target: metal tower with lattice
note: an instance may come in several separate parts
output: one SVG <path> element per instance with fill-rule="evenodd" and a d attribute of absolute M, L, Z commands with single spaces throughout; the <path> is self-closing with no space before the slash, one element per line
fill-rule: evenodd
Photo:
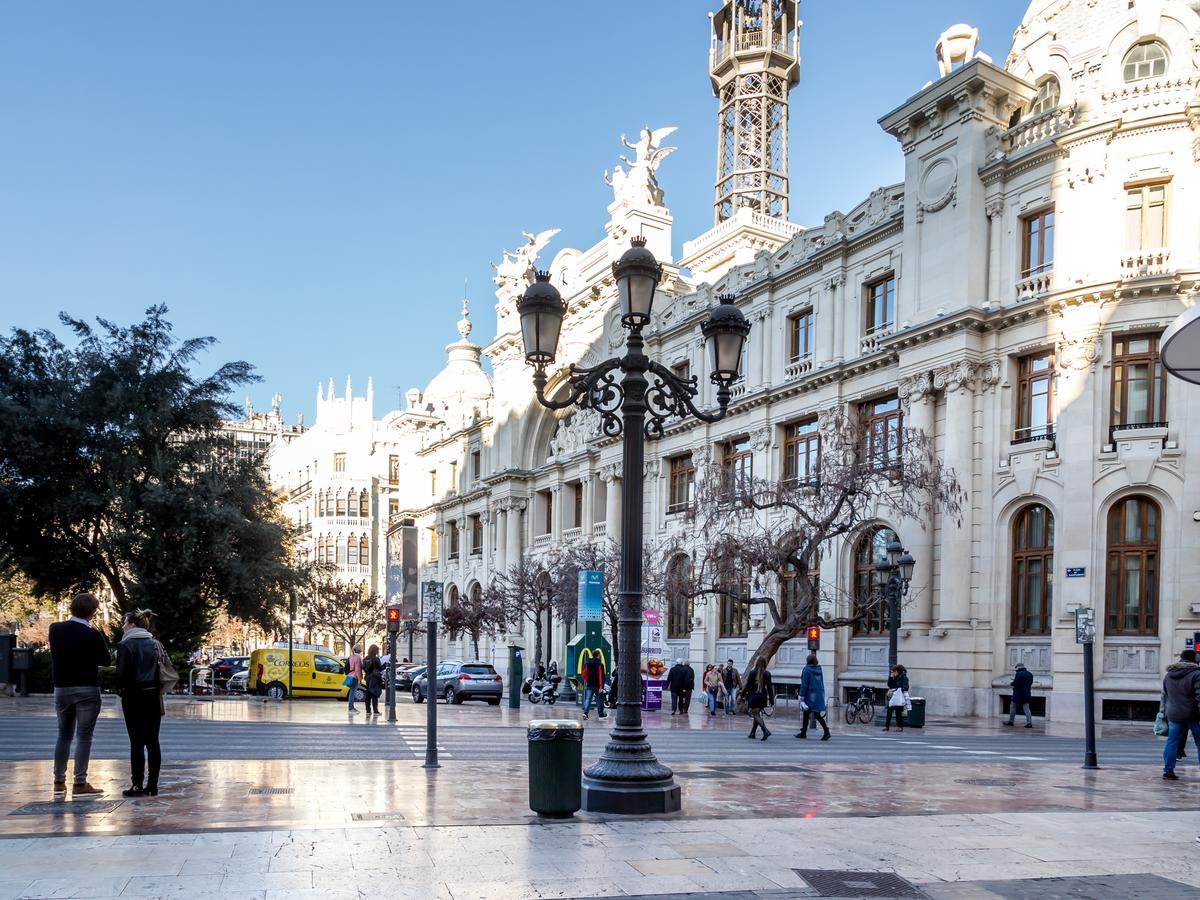
<path fill-rule="evenodd" d="M 714 94 L 719 98 L 718 145 L 715 216 L 717 224 L 734 216 L 736 209 L 745 208 L 770 217 L 786 218 L 788 211 L 788 157 L 787 144 L 788 92 L 799 80 L 799 37 L 798 0 L 725 0 L 721 10 L 711 15 L 710 73 Z"/>

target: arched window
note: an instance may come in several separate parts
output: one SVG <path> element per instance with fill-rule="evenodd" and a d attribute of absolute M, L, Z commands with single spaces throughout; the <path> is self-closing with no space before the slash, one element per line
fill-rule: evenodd
<path fill-rule="evenodd" d="M 1057 78 L 1051 75 L 1039 82 L 1037 93 L 1029 109 L 1029 117 L 1037 116 L 1050 111 L 1058 107 L 1060 102 L 1061 90 L 1060 84 Z"/>
<path fill-rule="evenodd" d="M 359 539 L 359 556 L 361 565 L 366 566 L 370 564 L 370 550 L 368 537 L 365 535 Z"/>
<path fill-rule="evenodd" d="M 1168 61 L 1166 48 L 1160 41 L 1150 40 L 1135 45 L 1125 57 L 1123 65 L 1123 77 L 1126 84 L 1146 79 L 1165 75 Z"/>
<path fill-rule="evenodd" d="M 459 600 L 459 592 L 456 586 L 452 585 L 446 590 L 445 601 L 446 608 L 453 608 L 458 606 Z"/>
<path fill-rule="evenodd" d="M 672 639 L 686 638 L 691 634 L 694 615 L 694 599 L 690 594 L 691 584 L 691 562 L 688 556 L 681 554 L 672 559 L 668 567 L 668 578 L 666 587 L 667 599 L 667 638 Z"/>
<path fill-rule="evenodd" d="M 1108 516 L 1106 605 L 1108 634 L 1155 634 L 1157 630 L 1157 609 L 1159 578 L 1160 510 L 1155 501 L 1143 496 L 1132 496 L 1114 505 Z"/>
<path fill-rule="evenodd" d="M 337 516 L 346 516 L 346 497 L 340 494 L 336 498 L 336 512 Z"/>
<path fill-rule="evenodd" d="M 359 498 L 358 515 L 362 518 L 368 518 L 370 514 L 370 500 L 369 493 L 365 490 L 360 493 Z"/>
<path fill-rule="evenodd" d="M 347 563 L 352 566 L 357 566 L 359 561 L 358 546 L 358 541 L 356 537 L 352 535 L 347 539 Z"/>
<path fill-rule="evenodd" d="M 1049 509 L 1040 503 L 1023 508 L 1013 520 L 1012 541 L 1011 633 L 1015 635 L 1049 635 L 1051 628 L 1053 577 L 1054 519 Z"/>
<path fill-rule="evenodd" d="M 855 547 L 854 553 L 853 592 L 856 616 L 862 616 L 854 623 L 853 632 L 857 635 L 880 635 L 887 631 L 886 604 L 878 599 L 874 587 L 876 563 L 887 560 L 887 544 L 898 539 L 894 531 L 886 526 L 876 526 L 863 533 Z"/>

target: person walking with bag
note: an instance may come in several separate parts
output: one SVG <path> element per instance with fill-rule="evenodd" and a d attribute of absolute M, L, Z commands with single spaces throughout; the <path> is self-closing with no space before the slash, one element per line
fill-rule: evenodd
<path fill-rule="evenodd" d="M 366 708 L 367 714 L 376 716 L 380 715 L 378 700 L 383 690 L 383 666 L 378 645 L 373 644 L 369 646 L 366 659 L 362 662 L 362 669 Z"/>
<path fill-rule="evenodd" d="M 1023 664 L 1017 663 L 1011 684 L 1012 694 L 1009 719 L 1004 724 L 1008 726 L 1014 726 L 1016 713 L 1021 709 L 1024 713 L 1026 721 L 1025 728 L 1033 728 L 1031 708 L 1033 676 Z"/>
<path fill-rule="evenodd" d="M 581 674 L 584 687 L 584 694 L 582 706 L 583 717 L 587 720 L 593 702 L 597 704 L 599 718 L 605 718 L 607 714 L 604 707 L 603 694 L 606 675 L 603 663 L 598 656 L 592 655 L 583 665 Z"/>
<path fill-rule="evenodd" d="M 363 663 L 361 652 L 361 646 L 352 646 L 352 651 L 347 664 L 347 673 L 344 682 L 348 688 L 348 714 L 353 715 L 359 713 L 355 706 L 355 698 L 358 684 L 362 681 Z"/>
<path fill-rule="evenodd" d="M 898 731 L 903 731 L 904 725 L 904 712 L 908 703 L 909 680 L 904 665 L 896 664 L 891 670 L 887 683 L 889 689 L 884 731 L 889 731 L 893 715 L 895 713 Z"/>
<path fill-rule="evenodd" d="M 1163 780 L 1178 780 L 1175 770 L 1180 743 L 1185 733 L 1190 731 L 1197 747 L 1200 747 L 1200 667 L 1197 663 L 1197 652 L 1193 649 L 1186 649 L 1181 652 L 1179 661 L 1168 666 L 1163 683 L 1161 701 L 1168 724 L 1167 742 L 1163 752 Z"/>
<path fill-rule="evenodd" d="M 829 740 L 831 735 L 825 716 L 827 707 L 822 669 L 815 654 L 809 653 L 801 678 L 800 701 L 803 714 L 801 731 L 794 736 L 805 740 L 809 728 L 810 716 L 823 728 L 822 741 Z"/>
<path fill-rule="evenodd" d="M 93 594 L 84 592 L 74 595 L 70 602 L 70 616 L 67 621 L 50 624 L 48 633 L 53 688 L 58 730 L 54 756 L 53 789 L 55 794 L 65 794 L 67 765 L 73 740 L 75 745 L 73 795 L 92 795 L 104 792 L 88 783 L 87 776 L 95 726 L 102 705 L 98 668 L 110 666 L 112 659 L 103 635 L 90 624 L 99 607 L 99 601 Z"/>
<path fill-rule="evenodd" d="M 761 727 L 762 732 L 761 741 L 767 740 L 771 734 L 763 719 L 762 711 L 773 702 L 773 687 L 771 674 L 766 666 L 766 660 L 760 657 L 749 674 L 745 683 L 748 711 L 752 718 L 753 725 L 748 736 L 752 740 Z"/>
<path fill-rule="evenodd" d="M 705 670 L 703 681 L 707 699 L 707 704 L 710 716 L 715 716 L 719 695 L 724 692 L 724 687 L 720 672 L 716 666 L 709 664 Z"/>
<path fill-rule="evenodd" d="M 159 735 L 164 708 L 162 696 L 162 668 L 160 662 L 166 655 L 162 645 L 151 635 L 152 615 L 148 610 L 135 610 L 125 614 L 122 626 L 124 634 L 117 648 L 115 687 L 121 698 L 122 711 L 130 743 L 131 787 L 122 792 L 128 798 L 157 795 L 161 758 Z"/>

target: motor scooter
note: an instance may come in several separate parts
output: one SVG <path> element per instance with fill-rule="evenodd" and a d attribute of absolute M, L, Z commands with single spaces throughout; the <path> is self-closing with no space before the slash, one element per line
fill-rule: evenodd
<path fill-rule="evenodd" d="M 546 679 L 535 682 L 532 677 L 527 678 L 523 687 L 522 692 L 528 695 L 530 702 L 535 704 L 542 703 L 549 705 L 555 704 L 559 697 L 558 686 L 561 682 L 561 676 L 551 675 Z"/>

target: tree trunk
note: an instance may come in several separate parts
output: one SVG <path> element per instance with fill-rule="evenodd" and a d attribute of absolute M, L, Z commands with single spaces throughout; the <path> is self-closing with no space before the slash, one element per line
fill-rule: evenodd
<path fill-rule="evenodd" d="M 762 642 L 748 661 L 746 670 L 742 673 L 742 679 L 744 684 L 760 658 L 766 660 L 768 669 L 772 660 L 783 643 L 796 636 L 799 632 L 791 628 L 786 623 L 777 625 L 769 632 L 765 636 Z"/>
<path fill-rule="evenodd" d="M 476 661 L 480 660 L 479 643 L 479 638 L 477 634 L 472 634 L 472 641 L 474 649 L 474 657 Z"/>
<path fill-rule="evenodd" d="M 534 658 L 533 663 L 535 669 L 542 661 L 542 626 L 540 614 L 534 616 L 535 632 Z"/>

